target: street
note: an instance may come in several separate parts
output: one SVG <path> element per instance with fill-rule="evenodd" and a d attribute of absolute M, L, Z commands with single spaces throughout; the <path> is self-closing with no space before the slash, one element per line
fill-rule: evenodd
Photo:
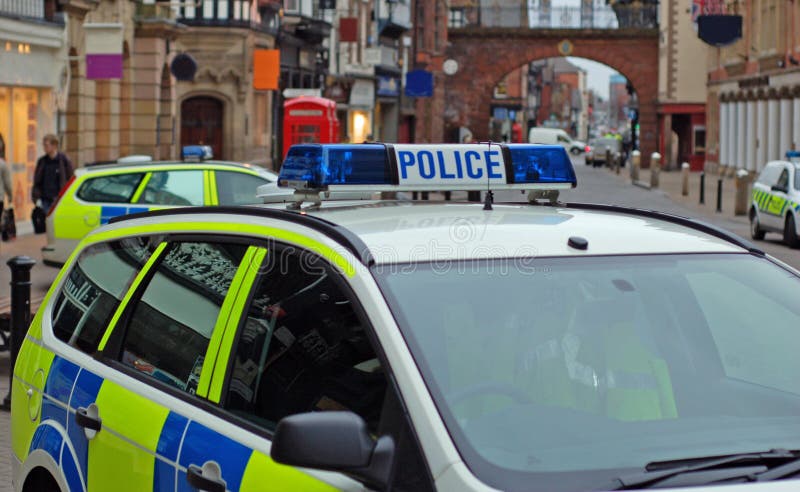
<path fill-rule="evenodd" d="M 675 176 L 664 176 L 662 188 L 652 190 L 631 184 L 626 168 L 618 176 L 607 169 L 584 166 L 582 156 L 574 159 L 579 184 L 577 189 L 562 192 L 560 201 L 606 203 L 662 211 L 696 218 L 723 227 L 745 238 L 749 238 L 747 218 L 743 217 L 734 217 L 730 210 L 732 198 L 726 195 L 723 202 L 729 207 L 721 213 L 714 212 L 713 208 L 696 205 L 696 196 L 682 197 L 676 195 L 674 187 Z M 46 243 L 46 236 L 27 233 L 19 236 L 13 241 L 0 245 L 0 260 L 2 264 L 0 279 L 0 305 L 5 312 L 9 309 L 9 287 L 10 273 L 5 263 L 16 255 L 28 255 L 37 261 L 31 272 L 32 302 L 37 305 L 58 273 L 57 269 L 45 266 L 41 263 L 40 247 Z M 10 491 L 10 418 L 8 412 L 0 412 L 0 492 Z M 765 241 L 759 241 L 755 243 L 770 254 L 795 267 L 800 267 L 800 250 L 793 250 L 780 243 L 778 235 L 774 235 Z M 0 354 L 0 399 L 8 393 L 10 363 L 8 351 Z M 520 196 L 510 191 L 495 195 L 496 201 L 520 201 Z M 27 232 L 24 223 L 20 228 L 20 232 Z"/>

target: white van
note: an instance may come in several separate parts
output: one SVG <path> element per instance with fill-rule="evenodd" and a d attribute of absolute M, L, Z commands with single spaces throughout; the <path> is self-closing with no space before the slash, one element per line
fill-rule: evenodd
<path fill-rule="evenodd" d="M 586 145 L 584 142 L 573 140 L 565 130 L 552 128 L 534 127 L 529 130 L 528 143 L 561 145 L 573 155 L 578 155 L 585 151 Z"/>

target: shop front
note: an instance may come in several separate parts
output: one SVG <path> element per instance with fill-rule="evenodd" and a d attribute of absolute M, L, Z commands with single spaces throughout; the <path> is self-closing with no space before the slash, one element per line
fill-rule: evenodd
<path fill-rule="evenodd" d="M 351 89 L 347 116 L 348 138 L 349 142 L 354 143 L 360 143 L 370 140 L 374 140 L 374 131 L 373 126 L 374 122 L 375 94 L 374 80 L 366 79 L 356 79 Z"/>
<path fill-rule="evenodd" d="M 63 26 L 47 22 L 37 23 L 36 27 L 24 20 L 3 19 L 0 23 L 0 67 L 15 67 L 11 70 L 0 70 L 0 134 L 5 144 L 5 159 L 13 181 L 13 204 L 18 220 L 26 220 L 34 206 L 29 198 L 36 161 L 43 152 L 41 145 L 42 137 L 49 133 L 59 134 L 58 117 L 59 84 L 64 80 L 65 71 L 63 45 Z"/>

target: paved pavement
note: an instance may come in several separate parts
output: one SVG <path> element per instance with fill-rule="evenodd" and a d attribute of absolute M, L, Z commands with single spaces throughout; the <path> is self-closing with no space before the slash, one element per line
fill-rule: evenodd
<path fill-rule="evenodd" d="M 726 177 L 723 182 L 722 213 L 716 213 L 716 175 L 708 175 L 706 179 L 706 205 L 699 205 L 699 173 L 691 174 L 689 196 L 681 197 L 681 180 L 679 172 L 661 172 L 659 189 L 647 189 L 632 184 L 626 167 L 618 176 L 607 169 L 586 167 L 580 158 L 575 160 L 579 187 L 561 194 L 561 201 L 608 203 L 658 210 L 701 219 L 727 229 L 746 238 L 750 237 L 747 217 L 738 217 L 733 214 L 734 183 L 732 179 Z M 31 299 L 34 303 L 44 295 L 58 272 L 55 268 L 44 266 L 41 261 L 40 249 L 46 242 L 45 236 L 30 234 L 30 224 L 22 223 L 17 225 L 20 235 L 14 241 L 0 244 L 0 313 L 9 310 L 10 275 L 6 262 L 16 255 L 27 255 L 38 261 L 31 271 L 32 287 Z M 11 463 L 9 416 L 8 412 L 0 411 L 0 492 L 10 491 Z M 780 243 L 780 237 L 776 235 L 755 243 L 769 253 L 800 269 L 800 249 L 792 250 Z M 0 401 L 8 394 L 9 384 L 10 362 L 8 352 L 0 352 Z M 518 201 L 525 198 L 516 193 L 499 193 L 495 196 L 498 201 L 509 200 Z M 639 178 L 649 184 L 649 172 L 644 170 Z"/>

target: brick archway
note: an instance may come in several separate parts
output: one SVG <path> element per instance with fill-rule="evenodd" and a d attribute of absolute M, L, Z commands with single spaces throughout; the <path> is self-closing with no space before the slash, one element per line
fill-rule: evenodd
<path fill-rule="evenodd" d="M 643 166 L 648 166 L 651 153 L 657 151 L 658 41 L 658 30 L 652 29 L 589 30 L 492 29 L 452 29 L 448 31 L 448 47 L 445 58 L 452 58 L 458 62 L 459 70 L 453 75 L 444 77 L 444 125 L 468 126 L 478 140 L 488 139 L 491 96 L 494 86 L 508 73 L 532 61 L 566 55 L 559 50 L 559 45 L 568 40 L 572 48 L 568 56 L 581 57 L 602 63 L 618 71 L 629 80 L 636 90 L 639 100 L 640 145 Z"/>

